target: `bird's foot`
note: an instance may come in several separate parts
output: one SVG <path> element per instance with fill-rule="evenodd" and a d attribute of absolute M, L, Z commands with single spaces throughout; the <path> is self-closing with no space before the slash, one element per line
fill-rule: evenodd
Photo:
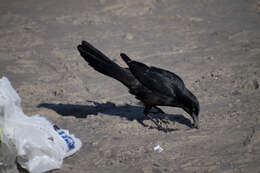
<path fill-rule="evenodd" d="M 157 119 L 154 120 L 154 119 L 149 116 L 150 120 L 156 125 L 158 130 L 166 132 L 168 132 L 168 125 L 165 129 L 162 125 L 161 122 Z"/>
<path fill-rule="evenodd" d="M 160 119 L 156 119 L 156 121 L 159 126 L 157 126 L 159 131 L 160 130 L 161 130 L 165 132 L 168 132 L 169 127 L 167 126 L 170 124 L 168 120 L 167 119 L 159 118 Z M 163 127 L 163 125 L 164 123 L 165 127 Z"/>
<path fill-rule="evenodd" d="M 161 124 L 160 125 L 164 124 L 167 125 L 171 123 L 167 120 L 169 119 L 160 118 L 155 120 L 158 122 L 157 123 Z"/>
<path fill-rule="evenodd" d="M 163 128 L 162 125 L 162 124 L 158 119 L 154 119 L 149 115 L 149 111 L 151 109 L 150 107 L 149 107 L 146 107 L 144 111 L 144 114 L 157 126 L 158 130 L 163 130 L 161 131 L 167 132 L 168 126 L 167 128 Z M 155 107 L 158 111 L 163 112 L 160 108 L 156 107 Z M 148 110 L 148 108 L 150 109 Z M 162 119 L 161 121 L 163 121 Z"/>

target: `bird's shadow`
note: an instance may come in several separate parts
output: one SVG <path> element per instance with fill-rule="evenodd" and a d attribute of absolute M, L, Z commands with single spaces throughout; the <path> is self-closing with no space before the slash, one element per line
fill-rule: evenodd
<path fill-rule="evenodd" d="M 37 107 L 41 108 L 45 108 L 53 110 L 62 116 L 73 116 L 77 118 L 87 118 L 88 115 L 97 115 L 98 113 L 102 113 L 108 115 L 114 116 L 118 116 L 124 118 L 125 118 L 130 121 L 137 120 L 141 125 L 146 126 L 143 122 L 143 121 L 148 119 L 143 113 L 143 107 L 139 106 L 127 105 L 129 104 L 121 105 L 116 105 L 112 102 L 100 103 L 92 101 L 88 101 L 92 104 L 90 105 L 86 105 L 68 104 L 64 104 L 42 103 L 37 106 Z M 181 124 L 183 124 L 191 128 L 192 126 L 191 121 L 187 118 L 182 115 L 178 114 L 151 114 L 154 119 L 166 120 L 166 119 L 173 122 L 177 122 Z M 175 129 L 167 129 L 170 131 L 177 130 Z"/>

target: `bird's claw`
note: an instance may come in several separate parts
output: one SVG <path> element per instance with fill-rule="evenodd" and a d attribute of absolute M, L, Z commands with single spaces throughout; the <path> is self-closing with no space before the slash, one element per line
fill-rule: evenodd
<path fill-rule="evenodd" d="M 158 126 L 158 130 L 161 130 L 165 132 L 168 132 L 169 126 L 168 128 L 168 124 L 170 124 L 167 120 L 161 119 L 156 119 L 157 124 L 158 122 L 157 128 Z M 165 124 L 166 127 L 165 128 L 161 125 Z"/>
<path fill-rule="evenodd" d="M 167 126 L 171 123 L 167 120 L 169 119 L 158 118 L 160 119 L 156 119 L 156 121 L 161 127 L 164 123 L 166 126 L 167 129 L 169 127 Z"/>
<path fill-rule="evenodd" d="M 169 119 L 166 119 L 160 118 L 159 122 L 167 125 L 171 123 L 167 120 Z"/>

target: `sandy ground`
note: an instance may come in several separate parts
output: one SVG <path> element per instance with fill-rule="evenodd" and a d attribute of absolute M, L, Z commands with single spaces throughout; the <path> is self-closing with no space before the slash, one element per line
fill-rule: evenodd
<path fill-rule="evenodd" d="M 68 129 L 83 141 L 83 146 L 80 151 L 65 160 L 62 168 L 51 173 L 116 173 L 162 173 L 166 172 L 189 173 L 260 173 L 260 88 L 260 0 L 147 0 L 142 1 L 136 0 L 76 0 L 72 1 L 66 0 L 47 1 L 37 0 L 1 0 L 0 9 L 0 76 L 5 76 L 9 78 L 22 99 L 24 112 L 29 115 L 40 113 L 64 128 Z M 162 107 L 173 131 L 166 133 L 142 126 L 141 122 L 153 127 L 152 123 L 143 116 L 143 108 L 134 97 L 130 95 L 125 87 L 115 80 L 98 73 L 88 66 L 80 56 L 75 48 L 82 40 L 87 40 L 101 50 L 119 64 L 125 66 L 119 56 L 119 52 L 124 52 L 134 59 L 172 71 L 182 77 L 186 85 L 198 98 L 201 104 L 200 129 L 190 129 L 191 119 L 184 111 L 174 108 Z M 152 148 L 159 144 L 165 150 L 160 153 L 154 152 Z"/>

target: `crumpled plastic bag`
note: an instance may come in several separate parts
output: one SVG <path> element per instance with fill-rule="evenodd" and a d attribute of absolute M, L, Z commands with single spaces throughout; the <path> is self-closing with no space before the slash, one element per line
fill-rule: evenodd
<path fill-rule="evenodd" d="M 80 149 L 82 144 L 80 140 L 66 130 L 60 128 L 56 125 L 48 120 L 44 117 L 40 115 L 34 115 L 30 117 L 25 115 L 21 107 L 21 99 L 15 90 L 14 90 L 9 81 L 5 76 L 0 81 L 0 128 L 2 132 L 15 146 L 17 154 L 17 162 L 24 168 L 33 173 L 39 173 L 51 170 L 61 168 L 64 158 L 71 155 Z"/>

